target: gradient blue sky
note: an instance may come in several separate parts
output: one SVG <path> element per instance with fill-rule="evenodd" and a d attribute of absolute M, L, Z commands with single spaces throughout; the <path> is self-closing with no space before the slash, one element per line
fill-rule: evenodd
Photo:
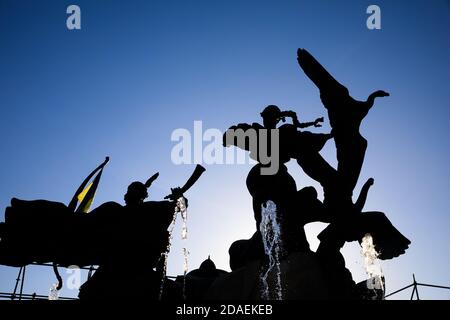
<path fill-rule="evenodd" d="M 306 48 L 349 88 L 354 97 L 363 99 L 376 88 L 391 92 L 391 97 L 379 101 L 364 122 L 361 132 L 370 142 L 359 186 L 370 176 L 376 179 L 365 209 L 384 211 L 399 230 L 413 241 L 405 256 L 382 263 L 389 292 L 411 283 L 413 272 L 420 282 L 450 285 L 449 264 L 449 165 L 450 36 L 450 2 L 441 0 L 425 1 L 236 1 L 38 1 L 0 0 L 0 148 L 2 152 L 0 171 L 0 208 L 6 208 L 11 197 L 30 199 L 44 198 L 68 203 L 82 179 L 107 155 L 112 158 L 104 173 L 94 206 L 109 200 L 121 202 L 127 186 L 133 180 L 143 181 L 156 171 L 161 173 L 150 192 L 151 199 L 161 199 L 172 187 L 183 183 L 195 166 L 175 166 L 170 159 L 172 131 L 177 128 L 193 129 L 193 120 L 203 120 L 203 127 L 224 129 L 234 123 L 259 121 L 259 112 L 269 103 L 296 110 L 302 119 L 309 120 L 325 114 L 316 88 L 297 66 L 296 55 L 297 47 Z M 189 234 L 190 268 L 196 268 L 210 253 L 219 268 L 228 269 L 228 247 L 234 240 L 250 237 L 254 230 L 251 199 L 244 184 L 250 165 L 216 165 L 207 167 L 207 172 L 189 194 Z M 51 269 L 29 267 L 25 291 L 46 294 L 54 278 Z M 365 278 L 358 244 L 348 244 L 344 250 L 348 266 L 357 282 Z M 183 266 L 178 224 L 169 265 L 169 275 L 181 274 Z M 82 31 L 69 31 L 66 27 L 66 7 L 71 4 L 80 5 L 82 13 Z M 382 12 L 382 30 L 371 31 L 366 28 L 366 7 L 371 4 L 380 5 Z M 18 269 L 0 267 L 0 291 L 12 291 Z M 289 167 L 299 186 L 316 185 L 293 163 Z M 420 288 L 421 298 L 450 299 L 450 292 Z M 317 223 L 306 227 L 312 248 L 317 248 L 316 236 L 325 225 Z M 335 164 L 334 145 L 328 144 L 322 153 Z M 64 289 L 62 295 L 76 296 L 77 292 Z M 330 131 L 326 124 L 319 132 Z M 396 297 L 409 298 L 409 292 Z"/>

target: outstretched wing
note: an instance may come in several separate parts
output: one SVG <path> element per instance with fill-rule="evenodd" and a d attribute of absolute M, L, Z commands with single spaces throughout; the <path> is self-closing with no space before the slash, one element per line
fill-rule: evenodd
<path fill-rule="evenodd" d="M 319 89 L 321 92 L 332 91 L 344 91 L 348 93 L 348 89 L 337 81 L 307 50 L 303 49 L 298 49 L 297 54 L 297 59 L 300 66 L 304 72 L 310 79 Z"/>
<path fill-rule="evenodd" d="M 353 215 L 334 223 L 332 223 L 323 230 L 318 236 L 319 241 L 341 241 L 343 240 L 348 242 L 357 241 L 361 242 L 362 238 L 367 234 L 371 234 L 376 250 L 380 253 L 379 258 L 383 260 L 391 259 L 399 256 L 405 253 L 411 243 L 402 233 L 394 227 L 384 213 L 380 212 L 365 212 Z"/>
<path fill-rule="evenodd" d="M 391 259 L 399 256 L 405 253 L 411 243 L 398 229 L 394 227 L 384 213 L 380 212 L 364 212 L 359 215 L 360 219 L 360 231 L 371 234 L 373 241 L 378 252 L 380 253 L 379 258 L 383 260 Z"/>

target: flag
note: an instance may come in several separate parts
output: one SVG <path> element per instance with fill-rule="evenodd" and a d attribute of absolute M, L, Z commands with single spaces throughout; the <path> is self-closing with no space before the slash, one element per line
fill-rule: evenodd
<path fill-rule="evenodd" d="M 98 186 L 100 181 L 104 166 L 108 163 L 110 157 L 106 157 L 105 161 L 90 173 L 86 179 L 82 183 L 76 192 L 71 201 L 68 208 L 74 212 L 78 212 L 87 213 L 92 205 L 96 192 Z M 94 176 L 94 178 L 91 182 L 91 180 Z"/>
<path fill-rule="evenodd" d="M 86 195 L 92 186 L 94 184 L 91 182 L 77 197 L 78 201 L 81 202 L 82 202 Z"/>

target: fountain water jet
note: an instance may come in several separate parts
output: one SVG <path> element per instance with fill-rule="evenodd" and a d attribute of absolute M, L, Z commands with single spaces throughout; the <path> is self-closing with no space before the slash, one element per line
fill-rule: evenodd
<path fill-rule="evenodd" d="M 370 234 L 366 234 L 363 238 L 361 244 L 362 249 L 361 253 L 364 259 L 364 264 L 366 272 L 369 276 L 369 279 L 366 281 L 367 289 L 372 290 L 382 290 L 384 293 L 385 289 L 384 278 L 380 263 L 379 262 L 378 257 L 380 253 L 376 251 L 372 236 Z"/>
<path fill-rule="evenodd" d="M 268 265 L 263 267 L 261 271 L 261 299 L 268 300 L 273 298 L 276 300 L 283 300 L 283 289 L 281 279 L 280 258 L 282 251 L 281 229 L 277 217 L 277 209 L 276 204 L 270 200 L 265 203 L 267 204 L 262 204 L 261 211 L 262 220 L 259 226 L 263 242 L 265 254 L 268 259 Z M 275 271 L 275 288 L 271 288 L 268 281 L 268 276 Z"/>
<path fill-rule="evenodd" d="M 163 299 L 162 298 L 167 271 L 168 254 L 170 253 L 173 236 L 173 231 L 175 226 L 178 213 L 180 213 L 183 221 L 183 225 L 182 232 L 181 236 L 183 240 L 187 240 L 187 213 L 186 200 L 183 196 L 177 199 L 177 200 L 172 221 L 168 229 L 168 233 L 169 233 L 167 246 L 165 252 L 161 254 L 161 259 L 163 259 L 163 266 L 161 283 L 160 287 L 159 300 Z M 183 248 L 184 262 L 184 275 L 186 275 L 188 266 L 188 255 L 189 253 L 186 248 Z M 185 297 L 185 282 L 184 280 L 183 291 L 183 297 Z"/>

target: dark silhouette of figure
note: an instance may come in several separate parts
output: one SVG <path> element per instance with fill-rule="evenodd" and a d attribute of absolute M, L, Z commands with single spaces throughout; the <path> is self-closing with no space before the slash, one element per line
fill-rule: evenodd
<path fill-rule="evenodd" d="M 166 196 L 164 201 L 144 201 L 148 196 L 147 190 L 158 176 L 158 174 L 153 175 L 146 183 L 134 182 L 130 184 L 124 197 L 126 204 L 122 209 L 121 214 L 112 230 L 113 234 L 107 237 L 108 241 L 105 245 L 105 258 L 93 277 L 80 288 L 80 299 L 132 298 L 138 296 L 154 300 L 160 297 L 162 274 L 157 269 L 161 256 L 166 251 L 169 244 L 169 237 L 168 228 L 176 214 L 177 200 L 185 194 L 199 178 L 205 170 L 202 166 L 198 165 L 183 187 L 172 188 L 170 195 Z M 181 299 L 181 289 L 179 285 L 168 279 L 164 279 L 164 290 L 162 299 Z M 104 210 L 105 214 L 109 214 L 108 210 Z"/>
<path fill-rule="evenodd" d="M 230 142 L 231 139 L 227 138 L 230 131 L 241 129 L 244 131 L 253 130 L 256 132 L 259 140 L 259 130 L 267 130 L 267 139 L 269 154 L 271 150 L 270 130 L 277 130 L 279 135 L 279 155 L 280 167 L 276 174 L 272 175 L 265 175 L 261 174 L 261 167 L 267 166 L 267 164 L 259 163 L 252 168 L 247 178 L 247 186 L 249 191 L 253 198 L 255 219 L 259 228 L 261 205 L 269 199 L 282 206 L 294 198 L 297 188 L 294 180 L 287 170 L 287 166 L 283 165 L 297 154 L 302 152 L 306 149 L 314 149 L 316 153 L 321 149 L 327 140 L 332 136 L 328 134 L 315 134 L 298 131 L 298 128 L 304 128 L 310 126 L 319 127 L 324 118 L 318 118 L 314 122 L 300 123 L 295 112 L 291 111 L 281 111 L 276 105 L 268 105 L 261 113 L 263 124 L 255 123 L 251 125 L 243 123 L 230 127 L 224 135 L 224 146 L 234 145 L 245 150 L 260 152 L 256 146 L 253 150 L 249 145 L 249 141 L 246 141 L 245 145 L 241 145 L 235 140 Z M 286 116 L 293 118 L 293 124 L 284 124 L 277 128 L 278 123 L 285 120 Z M 252 158 L 259 161 L 260 157 L 251 153 Z M 257 146 L 261 145 L 258 140 Z"/>
<path fill-rule="evenodd" d="M 93 171 L 83 182 L 68 207 L 62 203 L 43 200 L 26 201 L 13 198 L 10 207 L 6 208 L 4 223 L 0 223 L 0 264 L 20 267 L 35 262 L 39 263 L 52 262 L 60 285 L 62 281 L 56 267 L 61 266 L 66 267 L 71 265 L 84 266 L 99 265 L 98 271 L 81 288 L 79 298 L 86 299 L 128 298 L 141 295 L 151 299 L 158 299 L 162 275 L 154 269 L 157 265 L 162 253 L 166 251 L 168 243 L 168 228 L 175 214 L 178 199 L 196 182 L 205 169 L 198 165 L 191 177 L 182 188 L 174 188 L 165 201 L 144 201 L 148 196 L 147 190 L 159 174 L 153 175 L 145 184 L 137 181 L 130 184 L 124 197 L 125 207 L 115 202 L 106 202 L 88 213 L 86 211 L 92 201 L 101 171 L 109 158 L 105 162 Z M 177 284 L 169 280 L 165 280 L 163 297 L 181 298 L 181 292 Z M 85 187 L 96 172 L 98 173 L 90 187 Z M 78 201 L 80 206 L 76 209 Z"/>
<path fill-rule="evenodd" d="M 250 124 L 242 123 L 230 127 L 225 133 L 223 137 L 223 144 L 225 147 L 234 146 L 250 152 L 250 157 L 265 166 L 270 165 L 261 161 L 261 154 L 263 152 L 260 148 L 261 144 L 260 139 L 265 139 L 264 143 L 266 143 L 269 155 L 273 152 L 272 143 L 272 130 L 277 130 L 279 137 L 278 141 L 279 145 L 279 163 L 287 163 L 296 153 L 301 152 L 302 148 L 315 149 L 320 150 L 327 140 L 331 138 L 331 134 L 313 134 L 306 131 L 304 132 L 297 129 L 305 128 L 310 126 L 321 127 L 320 123 L 323 122 L 323 118 L 317 118 L 314 122 L 299 123 L 296 113 L 292 111 L 281 111 L 278 106 L 273 105 L 269 105 L 260 113 L 264 124 L 254 123 Z M 256 141 L 251 141 L 250 140 L 251 135 L 240 141 L 235 137 L 233 137 L 233 133 L 240 129 L 246 133 L 253 131 L 256 136 Z M 277 127 L 280 122 L 285 122 L 287 117 L 292 117 L 292 124 L 283 124 Z M 262 135 L 267 132 L 267 136 Z"/>
<path fill-rule="evenodd" d="M 360 124 L 373 105 L 376 98 L 390 95 L 380 90 L 371 94 L 366 101 L 357 101 L 350 96 L 348 89 L 341 85 L 305 50 L 298 49 L 298 61 L 307 76 L 318 86 L 322 102 L 327 110 L 332 130 L 331 134 L 315 134 L 298 130 L 311 125 L 318 126 L 322 119 L 309 123 L 301 124 L 293 111 L 282 112 L 277 106 L 270 105 L 261 113 L 263 124 L 240 124 L 229 129 L 277 129 L 279 133 L 279 157 L 281 165 L 277 173 L 271 176 L 262 176 L 259 169 L 265 165 L 260 161 L 257 147 L 252 149 L 248 142 L 244 144 L 224 139 L 224 146 L 233 145 L 251 152 L 251 157 L 260 162 L 250 172 L 247 178 L 247 187 L 253 198 L 254 215 L 258 225 L 261 219 L 261 206 L 268 200 L 275 201 L 284 236 L 283 241 L 290 245 L 291 252 L 309 249 L 304 235 L 303 226 L 310 222 L 318 221 L 331 223 L 318 237 L 321 242 L 316 253 L 320 261 L 329 284 L 329 296 L 336 298 L 360 298 L 361 294 L 353 280 L 351 274 L 345 267 L 345 260 L 339 251 L 347 241 L 361 241 L 365 234 L 371 234 L 381 259 L 389 259 L 404 253 L 410 243 L 390 222 L 383 212 L 363 212 L 370 187 L 374 184 L 374 179 L 370 179 L 364 184 L 356 201 L 353 201 L 353 193 L 361 171 L 368 142 L 360 133 Z M 249 261 L 261 258 L 261 235 L 257 231 L 250 240 L 235 241 L 229 249 L 231 270 L 237 270 Z M 284 163 L 294 158 L 306 174 L 321 184 L 324 192 L 323 204 L 318 198 L 316 190 L 312 187 L 307 187 L 297 191 L 295 181 L 289 174 Z M 335 141 L 338 164 L 335 170 L 319 153 L 326 142 L 333 137 Z M 292 117 L 292 124 L 277 126 L 286 117 Z M 274 150 L 270 145 L 269 150 Z"/>
<path fill-rule="evenodd" d="M 247 262 L 265 257 L 260 230 L 262 206 L 269 200 L 273 201 L 277 207 L 277 218 L 280 225 L 284 252 L 286 254 L 295 251 L 304 252 L 310 250 L 303 227 L 305 222 L 311 218 L 301 217 L 302 213 L 309 214 L 309 210 L 302 210 L 301 206 L 308 202 L 297 203 L 299 197 L 311 195 L 310 191 L 312 187 L 307 189 L 298 191 L 295 181 L 288 171 L 285 163 L 306 149 L 315 149 L 307 152 L 319 152 L 328 139 L 332 138 L 330 134 L 315 134 L 298 130 L 311 126 L 319 127 L 324 118 L 319 118 L 312 122 L 300 123 L 294 111 L 281 111 L 276 105 L 269 105 L 260 113 L 264 124 L 255 123 L 251 125 L 243 123 L 231 127 L 224 135 L 224 146 L 234 145 L 250 152 L 252 158 L 259 161 L 259 140 L 255 149 L 250 146 L 251 141 L 247 141 L 243 144 L 236 140 L 232 141 L 227 135 L 232 131 L 239 129 L 244 131 L 253 130 L 257 133 L 257 138 L 260 139 L 259 130 L 267 130 L 268 152 L 273 155 L 271 135 L 273 130 L 278 130 L 279 140 L 274 142 L 279 143 L 279 160 L 280 164 L 277 172 L 271 176 L 262 174 L 261 168 L 268 165 L 260 162 L 251 169 L 246 180 L 247 188 L 253 199 L 253 208 L 257 231 L 250 239 L 236 241 L 229 249 L 231 270 L 244 266 Z M 280 121 L 285 122 L 286 117 L 292 117 L 292 124 L 284 124 L 277 128 Z M 317 196 L 314 189 L 313 195 Z"/>
<path fill-rule="evenodd" d="M 367 147 L 367 140 L 362 137 L 359 131 L 360 124 L 374 104 L 375 98 L 389 96 L 389 94 L 381 90 L 376 91 L 369 95 L 367 101 L 358 101 L 351 97 L 347 88 L 334 79 L 309 52 L 303 49 L 298 49 L 298 62 L 305 73 L 316 85 L 320 91 L 320 97 L 322 102 L 327 110 L 332 131 L 336 145 L 338 164 L 338 171 L 341 177 L 341 181 L 340 188 L 345 187 L 346 191 L 351 195 L 357 183 L 364 159 L 365 152 Z"/>
<path fill-rule="evenodd" d="M 223 138 L 225 148 L 232 145 L 250 152 L 250 157 L 258 162 L 250 171 L 245 183 L 252 198 L 254 215 L 257 230 L 250 239 L 234 241 L 229 250 L 231 270 L 240 277 L 248 271 L 254 275 L 260 262 L 262 266 L 268 265 L 261 232 L 262 209 L 270 199 L 276 204 L 276 218 L 281 230 L 282 250 L 279 257 L 286 271 L 291 267 L 288 257 L 296 256 L 296 266 L 307 260 L 305 270 L 322 269 L 314 275 L 325 274 L 329 298 L 361 298 L 362 292 L 360 286 L 355 284 L 340 251 L 346 242 L 359 241 L 369 232 L 381 259 L 391 259 L 404 253 L 410 243 L 391 223 L 383 212 L 363 212 L 370 188 L 374 185 L 374 178 L 368 178 L 354 202 L 354 190 L 358 182 L 368 142 L 360 133 L 360 125 L 374 104 L 376 98 L 390 96 L 386 91 L 378 90 L 369 95 L 366 101 L 359 101 L 351 97 L 347 88 L 334 79 L 322 65 L 306 50 L 300 48 L 297 53 L 300 67 L 319 89 L 322 102 L 327 111 L 332 131 L 324 135 L 302 130 L 308 127 L 320 127 L 324 119 L 319 117 L 315 121 L 302 123 L 294 111 L 282 111 L 278 106 L 269 105 L 261 113 L 262 123 L 241 123 L 228 129 Z M 5 213 L 5 223 L 0 223 L 0 265 L 23 266 L 33 262 L 52 262 L 61 286 L 61 282 L 56 266 L 85 265 L 99 265 L 98 271 L 81 287 L 79 298 L 86 299 L 133 298 L 137 296 L 155 299 L 159 296 L 161 285 L 160 259 L 169 244 L 168 228 L 177 212 L 177 201 L 197 180 L 205 169 L 199 165 L 183 187 L 173 188 L 164 201 L 147 201 L 149 188 L 158 175 L 154 175 L 144 183 L 137 181 L 130 183 L 124 196 L 125 206 L 115 202 L 104 203 L 87 214 L 108 158 L 83 181 L 68 207 L 62 203 L 43 200 L 26 201 L 13 198 Z M 187 284 L 188 299 L 204 298 L 213 281 L 225 273 L 217 269 L 209 257 L 200 267 L 177 281 L 166 280 L 163 298 L 182 299 L 182 282 Z M 306 174 L 321 184 L 324 195 L 323 202 L 318 199 L 317 191 L 312 187 L 298 189 L 285 164 L 294 158 Z M 317 221 L 330 223 L 319 235 L 320 244 L 315 254 L 310 252 L 303 225 Z M 336 146 L 337 169 L 330 165 L 319 153 L 326 142 L 333 138 Z M 263 174 L 263 170 L 271 167 L 275 156 L 278 160 L 277 170 L 272 174 Z M 244 134 L 244 139 L 229 138 L 229 134 L 240 129 Z M 320 262 L 320 268 L 313 268 L 315 259 Z M 89 188 L 86 184 L 97 174 Z M 242 273 L 243 266 L 253 265 Z M 291 123 L 285 123 L 286 118 L 291 118 Z"/>
<path fill-rule="evenodd" d="M 91 239 L 89 236 L 85 237 L 80 236 L 80 230 L 86 230 L 91 223 L 91 215 L 81 214 L 88 211 L 94 197 L 104 167 L 110 161 L 108 156 L 105 161 L 92 171 L 79 187 L 68 206 L 63 203 L 45 200 L 38 200 L 28 201 L 15 198 L 11 199 L 11 205 L 5 209 L 5 222 L 0 224 L 1 228 L 0 233 L 0 264 L 19 267 L 35 262 L 41 263 L 48 262 L 54 262 L 63 266 L 76 265 L 83 266 L 98 262 L 92 254 L 95 250 L 85 250 Z M 65 236 L 64 246 L 65 250 L 61 250 L 57 244 L 61 235 Z M 92 183 L 82 199 L 80 197 L 89 182 L 95 175 Z M 59 280 L 60 279 L 55 266 L 54 268 Z"/>
<path fill-rule="evenodd" d="M 333 168 L 319 155 L 300 157 L 298 161 L 304 171 L 324 187 L 324 203 L 329 211 L 334 223 L 329 229 L 338 229 L 342 232 L 329 232 L 336 235 L 340 233 L 341 240 L 353 241 L 362 239 L 365 233 L 373 233 L 382 228 L 384 232 L 378 232 L 380 237 L 375 239 L 378 250 L 382 253 L 380 257 L 388 259 L 403 254 L 410 242 L 393 227 L 383 213 L 368 213 L 361 215 L 369 189 L 373 184 L 374 179 L 369 179 L 363 187 L 360 196 L 354 205 L 352 198 L 353 190 L 358 180 L 364 159 L 367 146 L 367 142 L 361 135 L 359 131 L 360 124 L 373 105 L 376 97 L 389 96 L 386 92 L 379 90 L 371 94 L 365 102 L 355 100 L 349 95 L 349 91 L 332 77 L 306 50 L 298 49 L 298 61 L 305 74 L 319 87 L 321 100 L 328 111 L 331 125 L 333 129 L 332 133 L 335 141 L 338 164 L 337 171 Z M 387 238 L 391 241 L 383 241 Z M 325 230 L 324 235 L 329 231 Z"/>
<path fill-rule="evenodd" d="M 404 253 L 410 243 L 390 222 L 382 212 L 362 212 L 370 188 L 375 181 L 371 178 L 365 183 L 356 202 L 352 201 L 353 191 L 357 183 L 364 160 L 367 142 L 360 134 L 359 129 L 362 121 L 374 104 L 375 98 L 389 96 L 386 92 L 379 90 L 371 94 L 366 101 L 357 101 L 350 96 L 348 89 L 335 80 L 307 50 L 298 49 L 298 62 L 305 73 L 316 85 L 319 89 L 322 102 L 327 109 L 333 136 L 335 141 L 338 164 L 337 170 L 332 167 L 319 154 L 307 153 L 300 154 L 297 161 L 304 171 L 312 178 L 321 183 L 324 190 L 324 204 L 330 224 L 318 237 L 321 241 L 317 253 L 321 259 L 332 286 L 330 295 L 351 298 L 358 294 L 350 273 L 345 267 L 345 261 L 339 251 L 347 241 L 360 241 L 367 232 L 372 235 L 377 251 L 381 252 L 379 259 L 389 259 Z"/>
<path fill-rule="evenodd" d="M 294 126 L 298 128 L 306 128 L 312 126 L 317 127 L 321 127 L 320 123 L 324 121 L 323 117 L 319 118 L 312 122 L 300 123 L 296 113 L 292 111 L 281 111 L 279 107 L 275 105 L 269 105 L 260 114 L 263 120 L 263 127 L 267 129 L 275 129 L 280 121 L 284 123 L 287 117 L 291 117 Z"/>
<path fill-rule="evenodd" d="M 145 184 L 137 181 L 130 184 L 124 197 L 126 205 L 119 211 L 111 228 L 103 233 L 105 240 L 102 263 L 94 274 L 80 289 L 79 298 L 85 299 L 129 298 L 139 296 L 145 296 L 151 299 L 156 299 L 159 294 L 161 275 L 154 270 L 161 255 L 165 251 L 168 244 L 168 228 L 173 218 L 176 202 L 172 201 L 144 201 L 148 196 L 147 189 L 159 174 L 155 174 Z M 91 213 L 100 216 L 105 214 L 105 218 L 98 222 L 99 227 L 107 227 L 106 216 L 111 214 L 110 204 L 104 204 Z M 177 286 L 173 283 L 169 282 L 165 290 L 170 291 L 177 290 Z"/>

